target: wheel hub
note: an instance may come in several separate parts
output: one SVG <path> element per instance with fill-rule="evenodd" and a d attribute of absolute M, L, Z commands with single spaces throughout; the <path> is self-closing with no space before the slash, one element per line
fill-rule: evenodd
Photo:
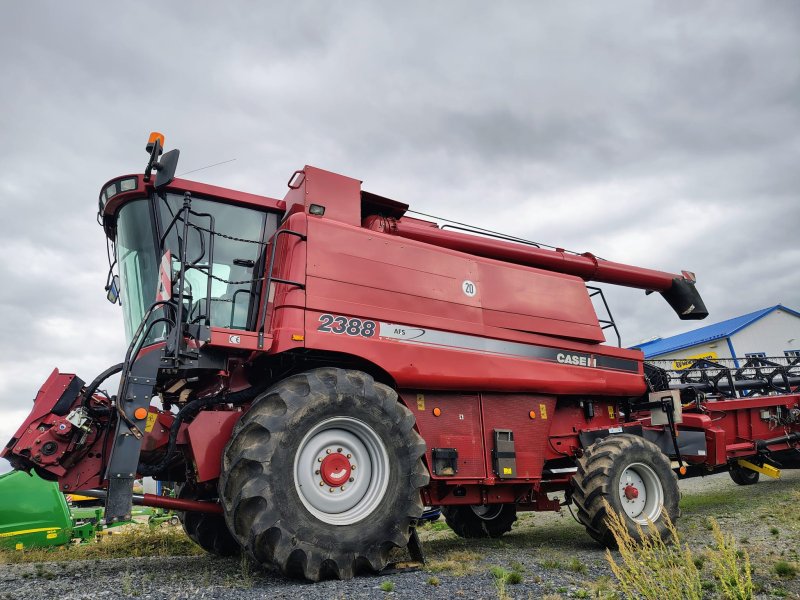
<path fill-rule="evenodd" d="M 334 452 L 326 456 L 322 461 L 320 467 L 320 474 L 321 478 L 326 485 L 333 487 L 343 486 L 349 480 L 352 470 L 351 465 L 347 457 L 343 454 L 339 452 Z"/>
<path fill-rule="evenodd" d="M 654 470 L 649 465 L 642 463 L 632 463 L 627 466 L 622 473 L 617 488 L 623 511 L 635 522 L 644 526 L 650 522 L 654 522 L 659 518 L 664 501 L 664 492 L 660 481 Z"/>
<path fill-rule="evenodd" d="M 627 485 L 624 489 L 624 494 L 627 500 L 632 500 L 638 498 L 639 492 L 637 488 L 632 485 Z"/>

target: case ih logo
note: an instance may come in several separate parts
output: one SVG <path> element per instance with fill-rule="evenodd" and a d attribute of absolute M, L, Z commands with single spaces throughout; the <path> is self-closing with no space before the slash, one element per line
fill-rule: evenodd
<path fill-rule="evenodd" d="M 558 363 L 569 364 L 579 366 L 595 367 L 597 366 L 595 358 L 587 355 L 559 353 L 555 356 Z"/>

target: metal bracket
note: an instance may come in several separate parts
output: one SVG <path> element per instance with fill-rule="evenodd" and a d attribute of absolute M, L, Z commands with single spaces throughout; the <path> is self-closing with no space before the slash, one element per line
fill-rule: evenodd
<path fill-rule="evenodd" d="M 743 459 L 737 460 L 737 464 L 742 467 L 765 475 L 775 479 L 780 479 L 781 470 L 767 464 L 760 466 Z"/>

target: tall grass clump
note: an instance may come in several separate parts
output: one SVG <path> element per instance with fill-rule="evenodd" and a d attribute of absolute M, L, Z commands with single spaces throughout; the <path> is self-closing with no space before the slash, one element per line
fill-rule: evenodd
<path fill-rule="evenodd" d="M 746 551 L 738 550 L 732 536 L 726 536 L 721 530 L 719 525 L 715 519 L 711 518 L 712 534 L 714 541 L 714 549 L 708 553 L 708 559 L 712 566 L 713 573 L 719 584 L 720 591 L 726 600 L 749 600 L 754 597 L 754 589 L 753 585 L 750 558 Z"/>
<path fill-rule="evenodd" d="M 618 514 L 606 503 L 607 517 L 607 524 L 617 543 L 621 562 L 617 561 L 608 549 L 605 556 L 619 583 L 620 589 L 627 598 L 642 598 L 646 600 L 701 600 L 703 596 L 701 576 L 688 545 L 681 546 L 676 528 L 665 512 L 664 516 L 668 531 L 675 544 L 668 544 L 658 535 L 656 527 L 650 522 L 647 527 L 647 536 L 640 525 L 636 525 L 641 542 L 637 542 L 629 532 L 624 516 Z"/>
<path fill-rule="evenodd" d="M 703 596 L 703 584 L 701 572 L 704 561 L 694 557 L 688 544 L 681 545 L 679 534 L 665 511 L 663 515 L 667 527 L 669 544 L 658 535 L 656 527 L 650 522 L 646 529 L 636 524 L 639 542 L 630 534 L 625 518 L 606 504 L 608 525 L 618 545 L 620 562 L 607 549 L 606 557 L 624 595 L 628 598 L 642 598 L 646 600 L 701 600 Z M 724 535 L 715 519 L 711 519 L 710 523 L 714 544 L 705 552 L 704 557 L 710 564 L 716 581 L 718 596 L 728 600 L 752 600 L 754 593 L 749 556 L 738 549 L 732 537 Z"/>

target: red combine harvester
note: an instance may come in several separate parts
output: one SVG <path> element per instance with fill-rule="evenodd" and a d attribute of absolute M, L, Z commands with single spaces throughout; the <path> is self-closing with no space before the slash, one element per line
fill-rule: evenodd
<path fill-rule="evenodd" d="M 559 510 L 554 494 L 563 491 L 592 538 L 609 543 L 604 501 L 626 516 L 631 529 L 650 520 L 663 531 L 663 512 L 678 517 L 678 478 L 727 470 L 743 484 L 778 466 L 796 466 L 800 427 L 796 368 L 764 365 L 736 372 L 700 364 L 672 382 L 665 372 L 644 363 L 641 352 L 605 345 L 605 331 L 616 330 L 612 319 L 599 319 L 592 303 L 603 295 L 584 282 L 597 281 L 660 292 L 681 319 L 702 319 L 708 314 L 690 273 L 672 274 L 602 260 L 480 230 L 411 218 L 407 205 L 362 190 L 360 181 L 309 166 L 292 174 L 284 201 L 173 178 L 179 151 L 162 154 L 163 137 L 154 134 L 147 147 L 150 157 L 145 174 L 117 177 L 102 187 L 98 216 L 115 252 L 107 288 L 110 301 L 121 300 L 129 348 L 124 359 L 89 383 L 55 370 L 40 389 L 29 417 L 1 453 L 15 466 L 60 483 L 61 490 L 105 497 L 108 522 L 130 517 L 133 480 L 140 475 L 180 482 L 178 498 L 136 497 L 140 503 L 179 509 L 188 534 L 208 551 L 226 555 L 244 550 L 290 575 L 316 580 L 384 569 L 391 548 L 408 546 L 414 556 L 422 555 L 413 529 L 426 506 L 441 507 L 452 530 L 464 537 L 498 536 L 509 530 L 519 510 Z M 121 372 L 117 395 L 101 392 L 104 380 Z M 781 393 L 755 397 L 756 390 Z"/>

